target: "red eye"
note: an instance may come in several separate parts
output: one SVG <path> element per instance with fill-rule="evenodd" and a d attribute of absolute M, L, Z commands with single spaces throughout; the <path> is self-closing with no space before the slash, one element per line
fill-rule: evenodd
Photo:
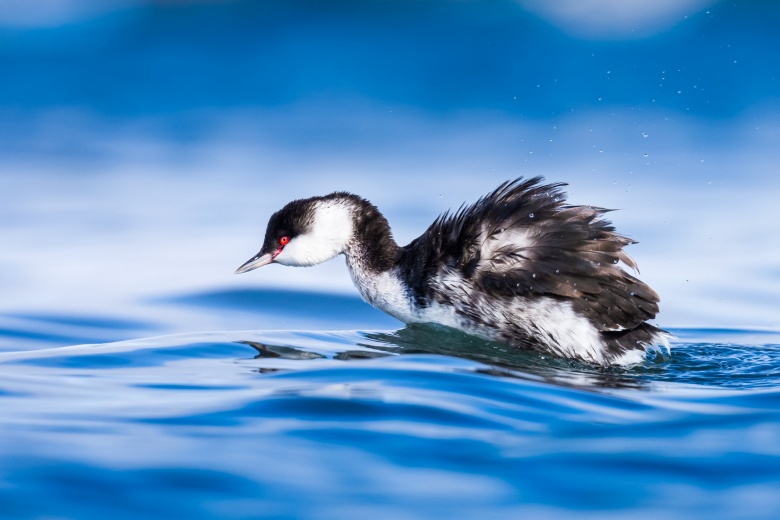
<path fill-rule="evenodd" d="M 284 236 L 279 239 L 279 244 L 282 246 L 284 246 L 288 244 L 290 240 L 289 236 Z"/>

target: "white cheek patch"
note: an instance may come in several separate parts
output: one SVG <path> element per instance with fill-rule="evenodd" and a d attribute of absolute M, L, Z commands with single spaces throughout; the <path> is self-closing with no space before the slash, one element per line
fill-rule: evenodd
<path fill-rule="evenodd" d="M 309 231 L 292 239 L 275 258 L 276 263 L 291 266 L 312 266 L 328 260 L 344 252 L 346 246 L 353 234 L 352 216 L 349 210 L 343 203 L 328 201 L 319 204 L 315 209 Z"/>

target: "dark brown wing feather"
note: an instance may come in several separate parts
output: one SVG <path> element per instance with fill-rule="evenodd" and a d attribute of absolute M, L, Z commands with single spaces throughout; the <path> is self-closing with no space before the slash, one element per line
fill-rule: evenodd
<path fill-rule="evenodd" d="M 567 205 L 562 183 L 542 185 L 539 177 L 506 182 L 471 206 L 463 207 L 454 214 L 444 214 L 433 223 L 425 233 L 402 250 L 399 264 L 412 287 L 416 287 L 418 304 L 447 297 L 434 293 L 427 281 L 445 271 L 456 272 L 479 290 L 498 298 L 518 296 L 546 296 L 571 301 L 574 309 L 587 317 L 599 331 L 632 329 L 657 314 L 659 297 L 651 288 L 621 268 L 619 262 L 635 270 L 637 265 L 622 249 L 635 242 L 619 234 L 603 216 L 608 210 L 593 207 Z M 501 241 L 501 236 L 524 238 L 517 241 Z M 489 240 L 495 241 L 496 247 L 485 246 Z"/>

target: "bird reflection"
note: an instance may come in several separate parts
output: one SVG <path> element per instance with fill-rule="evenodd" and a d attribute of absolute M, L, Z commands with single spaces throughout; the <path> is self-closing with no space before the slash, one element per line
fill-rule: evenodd
<path fill-rule="evenodd" d="M 302 360 L 332 359 L 342 361 L 364 360 L 399 355 L 439 355 L 467 359 L 483 365 L 472 369 L 476 373 L 497 377 L 542 381 L 559 385 L 582 388 L 647 388 L 649 376 L 668 360 L 660 354 L 656 357 L 649 356 L 645 363 L 629 367 L 606 367 L 549 355 L 530 349 L 520 349 L 499 343 L 486 341 L 443 326 L 414 324 L 394 331 L 359 333 L 365 341 L 359 341 L 351 348 L 328 355 L 299 347 L 277 345 L 255 341 L 238 341 L 255 349 L 255 360 L 271 359 Z M 275 372 L 282 369 L 272 366 L 258 368 L 261 373 Z"/>

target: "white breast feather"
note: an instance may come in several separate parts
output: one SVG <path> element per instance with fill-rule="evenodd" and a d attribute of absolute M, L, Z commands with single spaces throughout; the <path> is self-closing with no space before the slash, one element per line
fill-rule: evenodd
<path fill-rule="evenodd" d="M 369 275 L 363 270 L 347 261 L 350 274 L 363 299 L 370 304 L 405 323 L 411 323 L 417 321 L 404 287 L 398 276 L 394 271 L 386 272 L 376 275 Z"/>

